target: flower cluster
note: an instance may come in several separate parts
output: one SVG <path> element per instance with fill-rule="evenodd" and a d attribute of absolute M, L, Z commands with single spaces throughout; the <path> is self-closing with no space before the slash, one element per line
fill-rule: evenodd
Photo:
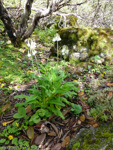
<path fill-rule="evenodd" d="M 60 36 L 57 32 L 54 38 L 53 37 L 53 42 L 58 41 L 56 42 L 60 41 L 61 41 L 61 40 Z"/>
<path fill-rule="evenodd" d="M 34 50 L 36 48 L 36 44 L 32 39 L 31 41 L 29 40 L 27 45 L 30 49 L 28 51 L 28 55 L 26 56 L 31 57 L 33 55 L 34 55 L 38 52 Z"/>
<path fill-rule="evenodd" d="M 62 49 L 62 55 L 68 55 L 69 51 L 67 46 L 65 44 Z"/>

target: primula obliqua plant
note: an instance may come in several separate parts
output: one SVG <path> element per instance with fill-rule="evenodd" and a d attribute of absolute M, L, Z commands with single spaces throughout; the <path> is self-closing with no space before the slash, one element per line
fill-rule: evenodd
<path fill-rule="evenodd" d="M 31 94 L 30 96 L 22 95 L 15 96 L 15 97 L 22 98 L 26 98 L 26 100 L 25 102 L 16 104 L 15 107 L 18 107 L 18 111 L 14 116 L 14 118 L 22 118 L 26 116 L 26 109 L 27 105 L 31 105 L 32 110 L 36 110 L 34 114 L 29 118 L 29 123 L 37 123 L 41 121 L 42 119 L 46 119 L 52 115 L 53 114 L 54 114 L 61 117 L 63 120 L 64 118 L 64 117 L 61 111 L 62 108 L 66 106 L 64 105 L 70 105 L 72 106 L 72 110 L 74 113 L 75 114 L 79 114 L 82 110 L 80 106 L 81 105 L 77 105 L 68 101 L 67 98 L 75 96 L 78 93 L 76 93 L 79 89 L 76 84 L 75 82 L 66 82 L 63 80 L 67 77 L 66 76 L 64 71 L 59 71 L 58 68 L 53 68 L 46 74 L 47 75 L 43 74 L 39 77 L 40 76 L 35 76 L 38 82 L 38 89 L 34 88 L 28 90 Z"/>

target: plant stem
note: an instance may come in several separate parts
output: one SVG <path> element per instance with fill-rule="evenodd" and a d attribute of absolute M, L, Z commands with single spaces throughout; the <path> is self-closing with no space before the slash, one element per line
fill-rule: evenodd
<path fill-rule="evenodd" d="M 58 66 L 58 40 L 57 42 L 57 68 Z"/>

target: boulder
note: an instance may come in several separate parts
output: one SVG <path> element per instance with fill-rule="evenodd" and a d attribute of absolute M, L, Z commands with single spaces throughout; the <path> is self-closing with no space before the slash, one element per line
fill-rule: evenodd
<path fill-rule="evenodd" d="M 97 28 L 93 29 L 89 28 L 79 28 L 71 27 L 67 27 L 59 30 L 58 32 L 59 36 L 60 34 L 61 40 L 59 43 L 59 55 L 61 56 L 65 54 L 62 54 L 62 50 L 65 44 L 66 49 L 68 49 L 68 60 L 72 61 L 73 59 L 76 63 L 79 59 L 79 61 L 84 62 L 91 62 L 93 61 L 92 60 L 95 56 L 99 56 L 101 58 L 92 62 L 101 64 L 103 63 L 107 60 L 111 60 L 113 56 L 113 31 L 110 29 L 103 29 Z M 51 52 L 55 54 L 56 54 L 56 50 L 57 44 L 55 43 L 54 47 L 51 48 Z"/>
<path fill-rule="evenodd" d="M 99 127 L 82 128 L 77 134 L 70 142 L 66 149 L 67 150 L 112 150 L 113 148 L 113 122 L 111 123 L 104 123 Z"/>

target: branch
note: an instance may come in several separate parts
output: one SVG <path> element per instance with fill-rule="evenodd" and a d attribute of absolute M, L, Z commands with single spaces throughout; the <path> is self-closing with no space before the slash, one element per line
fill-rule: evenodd
<path fill-rule="evenodd" d="M 69 6 L 76 6 L 81 5 L 87 2 L 88 2 L 88 0 L 84 0 L 86 1 L 80 3 L 74 4 L 66 4 Z"/>
<path fill-rule="evenodd" d="M 31 9 L 33 1 L 34 0 L 27 0 L 26 4 L 25 5 L 24 13 L 22 17 L 20 25 L 20 29 L 18 31 L 18 35 L 17 33 L 18 37 L 22 37 L 25 32 L 27 28 L 27 22 L 29 19 L 29 17 L 31 13 Z"/>
<path fill-rule="evenodd" d="M 59 1 L 53 0 L 51 0 L 51 2 L 48 8 L 44 9 L 41 10 L 41 8 L 38 12 L 38 13 L 35 14 L 34 18 L 30 27 L 25 33 L 22 37 L 22 39 L 23 41 L 29 37 L 30 37 L 30 36 L 36 27 L 40 19 L 45 17 L 60 9 L 66 5 L 68 4 L 66 3 L 68 3 L 72 0 L 66 0 L 64 3 L 63 0 L 57 0 Z"/>

